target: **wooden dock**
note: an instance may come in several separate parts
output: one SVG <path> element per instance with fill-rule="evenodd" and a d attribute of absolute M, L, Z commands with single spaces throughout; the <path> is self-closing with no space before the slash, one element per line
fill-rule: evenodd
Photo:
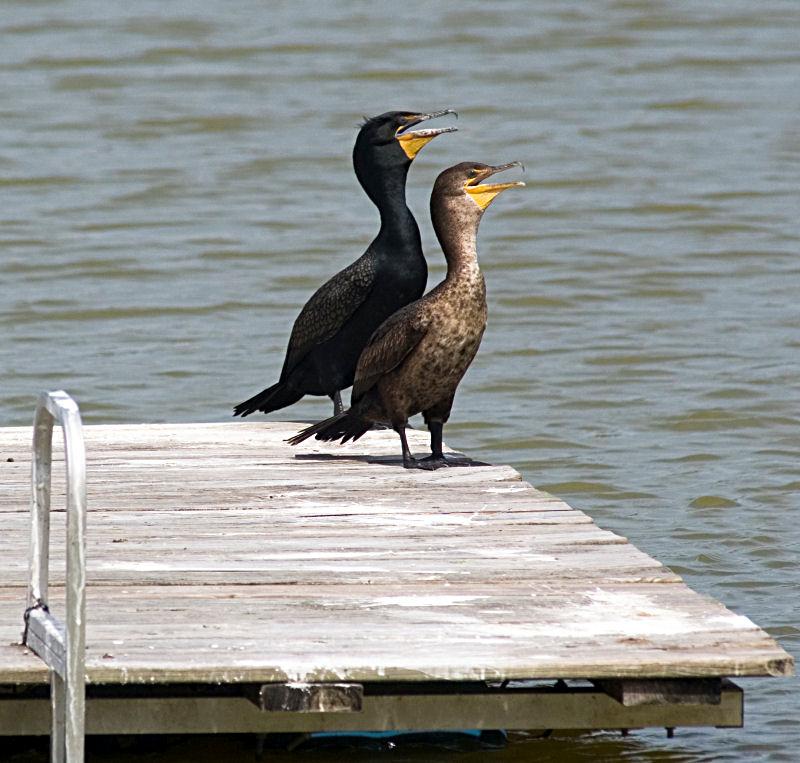
<path fill-rule="evenodd" d="M 632 728 L 641 726 L 740 725 L 743 694 L 727 677 L 790 675 L 793 659 L 750 620 L 691 590 L 668 568 L 552 495 L 536 490 L 507 465 L 411 472 L 401 468 L 395 432 L 371 431 L 358 443 L 340 447 L 311 442 L 294 449 L 283 442 L 300 424 L 263 422 L 222 424 L 86 426 L 88 506 L 86 616 L 87 733 L 261 732 L 348 729 L 549 728 Z M 31 427 L 0 429 L 0 526 L 3 550 L 0 589 L 0 734 L 49 734 L 48 671 L 43 662 L 20 644 L 28 574 Z M 50 585 L 54 612 L 63 598 L 65 537 L 62 512 L 53 516 Z M 63 467 L 58 430 L 54 439 L 53 508 L 63 512 Z M 293 705 L 293 692 L 315 693 L 310 683 L 331 687 L 319 706 Z M 410 431 L 411 449 L 427 451 L 427 435 Z M 513 683 L 548 678 L 540 685 Z"/>

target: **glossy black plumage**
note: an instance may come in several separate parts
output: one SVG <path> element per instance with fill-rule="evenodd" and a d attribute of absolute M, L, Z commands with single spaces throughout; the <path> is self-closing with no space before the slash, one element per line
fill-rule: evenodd
<path fill-rule="evenodd" d="M 381 224 L 378 234 L 361 257 L 321 286 L 304 306 L 294 324 L 278 382 L 235 407 L 234 414 L 244 416 L 256 411 L 269 412 L 292 404 L 305 395 L 326 395 L 334 399 L 335 411 L 340 408 L 339 392 L 352 384 L 359 355 L 374 330 L 394 312 L 422 295 L 427 279 L 427 267 L 422 251 L 418 226 L 405 201 L 406 176 L 414 155 L 429 140 L 441 133 L 456 129 L 409 130 L 418 123 L 450 111 L 431 114 L 391 112 L 367 120 L 359 131 L 353 152 L 353 163 L 358 180 L 379 211 Z"/>

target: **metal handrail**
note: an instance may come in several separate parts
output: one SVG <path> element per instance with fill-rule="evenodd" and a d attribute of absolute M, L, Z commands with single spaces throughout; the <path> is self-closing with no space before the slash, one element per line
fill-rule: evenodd
<path fill-rule="evenodd" d="M 33 433 L 30 570 L 23 642 L 47 664 L 51 672 L 51 706 L 52 710 L 51 763 L 81 763 L 84 759 L 85 699 L 85 567 L 86 483 L 85 452 L 79 407 L 65 391 L 40 393 L 34 417 Z M 51 614 L 48 605 L 50 502 L 53 427 L 56 422 L 63 428 L 67 488 L 66 583 L 66 625 Z"/>

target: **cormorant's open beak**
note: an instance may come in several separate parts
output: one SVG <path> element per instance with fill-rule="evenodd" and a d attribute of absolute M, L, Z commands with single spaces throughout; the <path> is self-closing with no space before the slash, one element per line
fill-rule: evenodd
<path fill-rule="evenodd" d="M 506 189 L 514 187 L 521 187 L 526 184 L 521 181 L 508 182 L 504 183 L 483 184 L 482 181 L 495 174 L 513 167 L 519 167 L 524 168 L 520 162 L 516 161 L 510 163 L 486 168 L 478 171 L 475 177 L 471 178 L 465 182 L 464 187 L 466 192 L 481 209 L 485 210 L 495 197 Z"/>
<path fill-rule="evenodd" d="M 413 160 L 419 151 L 430 141 L 438 135 L 458 130 L 453 126 L 441 128 L 414 130 L 410 128 L 425 121 L 449 114 L 457 114 L 453 109 L 447 109 L 427 114 L 415 114 L 408 118 L 406 122 L 397 129 L 395 136 L 403 150 L 409 159 Z"/>

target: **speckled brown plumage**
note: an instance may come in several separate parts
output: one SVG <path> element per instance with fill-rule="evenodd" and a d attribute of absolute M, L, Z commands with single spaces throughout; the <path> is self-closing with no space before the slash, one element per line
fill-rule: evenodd
<path fill-rule="evenodd" d="M 476 354 L 486 326 L 487 314 L 485 282 L 478 264 L 476 246 L 477 229 L 485 207 L 478 204 L 465 189 L 469 185 L 501 169 L 464 162 L 444 172 L 437 179 L 431 198 L 432 221 L 446 258 L 448 267 L 446 278 L 424 297 L 398 311 L 380 326 L 362 352 L 357 365 L 350 410 L 305 429 L 288 441 L 295 445 L 313 435 L 322 440 L 356 440 L 376 422 L 389 423 L 400 435 L 405 466 L 431 468 L 462 463 L 453 459 L 445 459 L 441 451 L 442 427 L 449 417 L 457 387 Z M 431 432 L 432 456 L 419 462 L 412 458 L 407 445 L 404 430 L 410 416 L 421 412 Z"/>

